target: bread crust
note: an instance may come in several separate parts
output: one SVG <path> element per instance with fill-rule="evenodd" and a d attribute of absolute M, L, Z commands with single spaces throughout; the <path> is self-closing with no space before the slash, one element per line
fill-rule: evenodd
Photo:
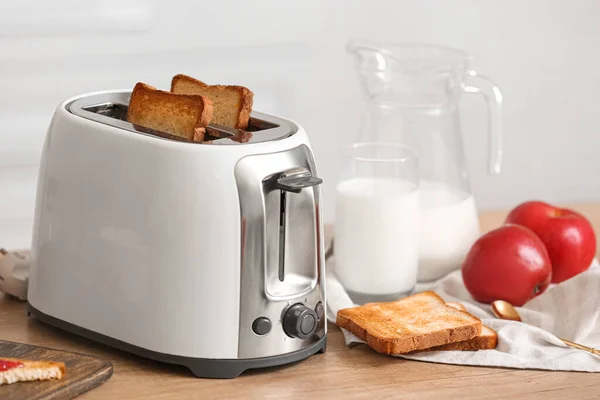
<path fill-rule="evenodd" d="M 495 349 L 497 345 L 498 341 L 497 333 L 488 327 L 483 326 L 481 334 L 475 337 L 465 341 L 438 346 L 433 347 L 426 350 L 435 351 L 474 351 Z"/>
<path fill-rule="evenodd" d="M 212 118 L 213 110 L 212 101 L 205 96 L 197 95 L 177 94 L 160 90 L 139 81 L 135 86 L 131 95 L 127 115 L 127 120 L 135 125 L 146 126 L 139 121 L 141 114 L 145 112 L 143 104 L 145 95 L 151 97 L 153 102 L 166 102 L 173 103 L 180 102 L 183 106 L 184 104 L 196 106 L 201 111 L 196 118 L 194 130 L 190 139 L 197 142 L 203 141 L 206 129 Z M 156 115 L 157 119 L 164 118 L 168 118 L 168 115 Z M 146 127 L 152 129 L 152 125 Z M 166 132 L 170 134 L 175 132 Z"/>
<path fill-rule="evenodd" d="M 465 306 L 463 304 L 456 302 L 447 302 L 446 305 L 447 305 L 462 311 L 467 311 Z"/>
<path fill-rule="evenodd" d="M 481 334 L 473 338 L 466 341 L 437 346 L 427 350 L 435 351 L 444 350 L 448 351 L 452 350 L 457 351 L 472 351 L 492 349 L 496 348 L 498 340 L 498 336 L 496 332 L 483 324 Z M 459 310 L 466 311 L 466 309 L 463 304 L 455 302 L 449 302 L 445 304 Z"/>
<path fill-rule="evenodd" d="M 176 87 L 179 82 L 183 82 L 199 86 L 203 88 L 209 88 L 225 90 L 235 90 L 239 92 L 241 97 L 241 105 L 234 128 L 243 130 L 248 128 L 249 120 L 253 105 L 253 92 L 245 87 L 237 85 L 209 85 L 197 79 L 184 74 L 177 74 L 172 78 L 170 91 L 176 93 Z"/>
<path fill-rule="evenodd" d="M 373 303 L 338 311 L 336 319 L 337 325 L 351 332 L 364 341 L 377 352 L 392 355 L 403 354 L 418 350 L 422 350 L 451 343 L 466 341 L 480 335 L 482 328 L 481 320 L 465 312 L 446 305 L 442 298 L 433 292 L 424 292 L 392 303 Z M 437 305 L 434 311 L 442 315 L 459 313 L 464 315 L 464 323 L 448 328 L 435 330 L 427 332 L 416 332 L 409 334 L 397 333 L 403 329 L 410 331 L 411 326 L 394 326 L 391 317 L 387 317 L 381 311 L 380 321 L 371 320 L 362 324 L 352 319 L 359 313 L 363 307 L 369 307 L 378 306 L 382 309 L 395 312 L 404 312 L 419 318 L 428 318 L 426 310 L 418 310 L 406 308 L 402 310 L 393 308 L 412 300 L 416 296 L 425 296 Z M 389 335 L 383 336 L 372 331 L 377 324 L 384 325 L 390 329 Z M 392 327 L 399 329 L 392 332 Z M 453 309 L 450 314 L 448 309 Z M 437 317 L 431 315 L 432 319 Z"/>

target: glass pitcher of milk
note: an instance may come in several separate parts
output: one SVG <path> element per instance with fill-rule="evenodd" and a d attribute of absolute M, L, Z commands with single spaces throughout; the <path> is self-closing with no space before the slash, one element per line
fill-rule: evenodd
<path fill-rule="evenodd" d="M 502 153 L 501 118 L 502 93 L 492 81 L 469 68 L 469 56 L 464 51 L 435 45 L 413 44 L 382 44 L 360 39 L 349 41 L 347 49 L 352 56 L 366 100 L 365 111 L 356 142 L 396 142 L 416 149 L 419 160 L 419 195 L 421 211 L 420 221 L 419 260 L 418 281 L 423 282 L 435 280 L 460 267 L 464 257 L 480 234 L 476 205 L 470 187 L 463 150 L 459 110 L 459 102 L 463 92 L 482 94 L 487 103 L 490 141 L 490 173 L 500 173 Z"/>

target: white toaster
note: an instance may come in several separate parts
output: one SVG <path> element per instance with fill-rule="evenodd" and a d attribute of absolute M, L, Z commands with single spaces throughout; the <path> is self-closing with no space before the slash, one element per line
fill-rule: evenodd
<path fill-rule="evenodd" d="M 131 91 L 112 91 L 81 95 L 58 105 L 45 139 L 37 191 L 28 296 L 29 313 L 44 322 L 140 356 L 188 367 L 196 377 L 233 378 L 246 370 L 295 362 L 326 349 L 326 334 L 323 235 L 320 206 L 320 182 L 308 139 L 303 128 L 288 119 L 252 112 L 249 129 L 242 140 L 237 130 L 214 126 L 206 128 L 210 143 L 196 143 L 130 124 L 125 119 Z"/>

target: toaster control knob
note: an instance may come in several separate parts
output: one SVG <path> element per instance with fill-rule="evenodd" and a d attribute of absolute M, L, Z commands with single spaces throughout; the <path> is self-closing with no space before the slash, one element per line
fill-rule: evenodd
<path fill-rule="evenodd" d="M 318 317 L 315 311 L 299 303 L 291 306 L 285 313 L 283 319 L 283 329 L 288 336 L 304 339 L 310 338 L 316 331 L 318 321 Z"/>

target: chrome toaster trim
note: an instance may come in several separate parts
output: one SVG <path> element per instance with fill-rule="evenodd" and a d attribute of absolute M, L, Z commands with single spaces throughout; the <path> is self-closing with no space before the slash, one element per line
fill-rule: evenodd
<path fill-rule="evenodd" d="M 272 192 L 278 193 L 279 189 L 267 187 L 266 181 L 288 170 L 301 169 L 316 173 L 316 168 L 312 154 L 307 146 L 301 145 L 293 149 L 274 153 L 244 156 L 236 165 L 235 172 L 240 203 L 241 225 L 240 312 L 238 354 L 239 359 L 273 356 L 298 351 L 315 344 L 326 335 L 326 317 L 323 313 L 317 324 L 316 331 L 311 337 L 303 339 L 288 336 L 282 326 L 283 315 L 290 306 L 301 303 L 314 311 L 319 304 L 325 309 L 323 244 L 320 220 L 320 189 L 318 185 L 303 189 L 300 194 L 289 194 L 302 203 L 296 203 L 291 212 L 304 214 L 297 221 L 308 221 L 297 231 L 292 233 L 292 241 L 300 238 L 299 232 L 305 232 L 305 242 L 291 244 L 286 237 L 286 246 L 295 246 L 293 254 L 286 254 L 287 263 L 297 263 L 293 267 L 315 276 L 309 281 L 290 277 L 292 286 L 284 280 L 281 284 L 284 289 L 289 289 L 291 293 L 272 293 L 269 289 L 268 276 L 277 279 L 278 226 L 269 226 L 276 218 L 266 215 L 274 210 L 268 210 L 266 196 Z M 268 318 L 273 326 L 266 335 L 257 335 L 252 328 L 254 320 L 261 317 Z M 297 256 L 304 252 L 304 257 Z"/>

